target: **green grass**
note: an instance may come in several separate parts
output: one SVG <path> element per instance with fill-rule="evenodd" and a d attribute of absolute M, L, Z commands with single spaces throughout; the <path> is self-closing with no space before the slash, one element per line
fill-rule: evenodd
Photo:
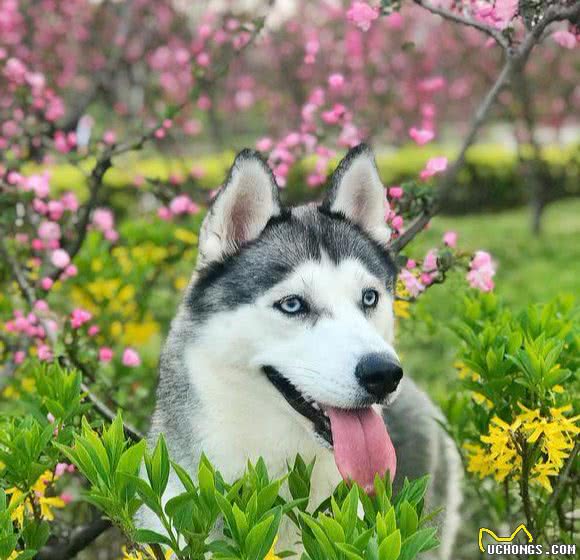
<path fill-rule="evenodd" d="M 580 293 L 580 198 L 558 201 L 547 208 L 543 222 L 543 234 L 538 238 L 531 235 L 529 211 L 525 208 L 500 213 L 453 217 L 438 217 L 433 220 L 431 228 L 415 241 L 409 251 L 414 256 L 420 257 L 430 248 L 438 245 L 445 230 L 456 230 L 459 235 L 459 246 L 468 250 L 485 249 L 492 254 L 498 265 L 495 290 L 507 304 L 518 310 L 530 303 L 547 301 L 558 293 Z M 452 366 L 456 341 L 448 326 L 457 319 L 464 282 L 461 274 L 455 274 L 444 285 L 432 287 L 416 305 L 415 317 L 402 322 L 398 335 L 398 345 L 406 370 L 422 384 L 426 386 L 435 399 L 442 401 L 448 396 L 449 382 L 455 375 Z"/>

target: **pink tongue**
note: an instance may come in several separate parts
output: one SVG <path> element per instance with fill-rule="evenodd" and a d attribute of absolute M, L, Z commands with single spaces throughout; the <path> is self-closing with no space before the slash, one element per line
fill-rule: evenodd
<path fill-rule="evenodd" d="M 382 477 L 388 470 L 393 480 L 396 469 L 396 457 L 394 448 L 383 420 L 371 407 L 363 409 L 353 410 L 330 408 L 325 410 L 330 419 L 333 442 L 335 461 L 339 471 L 343 479 L 355 481 L 370 494 L 374 494 L 374 478 L 377 473 Z"/>

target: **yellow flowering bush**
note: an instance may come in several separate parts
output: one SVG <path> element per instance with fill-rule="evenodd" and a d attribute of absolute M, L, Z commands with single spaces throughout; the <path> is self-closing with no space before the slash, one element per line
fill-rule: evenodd
<path fill-rule="evenodd" d="M 503 307 L 493 294 L 481 294 L 465 300 L 463 321 L 454 327 L 462 342 L 456 367 L 458 372 L 458 390 L 447 404 L 449 426 L 463 452 L 467 472 L 475 478 L 477 499 L 484 499 L 489 507 L 488 514 L 499 522 L 506 522 L 506 516 L 526 525 L 536 538 L 547 536 L 567 542 L 573 511 L 574 486 L 578 471 L 580 420 L 578 401 L 578 376 L 580 331 L 577 320 L 579 311 L 572 298 L 561 297 L 546 305 L 532 305 L 517 315 Z"/>

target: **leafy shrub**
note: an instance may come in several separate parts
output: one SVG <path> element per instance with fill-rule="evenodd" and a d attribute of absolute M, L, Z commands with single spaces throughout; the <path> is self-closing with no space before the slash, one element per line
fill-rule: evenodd
<path fill-rule="evenodd" d="M 195 482 L 181 467 L 171 461 L 162 437 L 150 454 L 143 440 L 133 444 L 127 439 L 120 415 L 100 431 L 82 415 L 88 408 L 82 403 L 81 378 L 79 372 L 65 370 L 56 364 L 46 365 L 31 362 L 23 369 L 18 390 L 23 391 L 0 423 L 0 479 L 7 490 L 0 491 L 0 559 L 30 559 L 47 541 L 50 533 L 47 521 L 54 519 L 54 510 L 64 508 L 66 500 L 59 493 L 59 480 L 72 466 L 59 462 L 65 455 L 87 479 L 90 484 L 82 499 L 94 505 L 123 530 L 142 557 L 156 559 L 161 546 L 170 548 L 178 559 L 199 559 L 209 552 L 217 559 L 249 559 L 276 558 L 273 551 L 282 520 L 286 518 L 294 524 L 306 551 L 305 558 L 315 560 L 328 559 L 411 560 L 421 552 L 437 546 L 436 528 L 425 526 L 430 517 L 425 514 L 423 498 L 427 489 L 427 477 L 405 484 L 397 495 L 392 497 L 389 477 L 375 479 L 375 496 L 369 497 L 356 484 L 350 488 L 343 482 L 313 514 L 307 511 L 313 463 L 307 465 L 299 456 L 283 478 L 271 479 L 262 460 L 248 466 L 243 476 L 232 483 L 226 482 L 205 457 L 201 458 Z M 159 519 L 165 534 L 136 527 L 133 518 L 140 507 L 149 508 Z M 184 492 L 167 501 L 163 499 L 172 470 L 181 483 Z M 279 494 L 286 484 L 291 498 L 287 501 Z M 223 534 L 216 537 L 216 528 L 223 525 Z M 359 503 L 365 515 L 358 517 Z M 144 478 L 138 477 L 143 463 Z"/>
<path fill-rule="evenodd" d="M 455 330 L 462 341 L 457 364 L 460 376 L 459 389 L 447 406 L 452 433 L 463 451 L 466 468 L 475 483 L 468 486 L 487 507 L 487 515 L 497 523 L 512 521 L 517 525 L 523 521 L 536 540 L 551 542 L 571 542 L 570 530 L 578 468 L 579 401 L 578 378 L 580 329 L 578 320 L 580 309 L 571 298 L 561 297 L 548 304 L 531 306 L 517 314 L 502 306 L 494 294 L 479 294 L 465 300 L 462 322 L 457 324 Z"/>

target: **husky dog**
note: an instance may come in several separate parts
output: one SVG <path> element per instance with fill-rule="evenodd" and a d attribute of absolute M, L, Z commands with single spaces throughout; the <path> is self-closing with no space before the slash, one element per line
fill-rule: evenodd
<path fill-rule="evenodd" d="M 395 474 L 395 490 L 404 478 L 431 474 L 428 507 L 445 507 L 441 522 L 439 557 L 449 558 L 457 527 L 460 496 L 461 469 L 456 449 L 438 423 L 442 414 L 409 378 L 405 377 L 394 347 L 393 292 L 397 268 L 388 250 L 389 231 L 385 224 L 386 199 L 371 150 L 362 144 L 349 152 L 332 175 L 330 189 L 322 203 L 292 208 L 283 207 L 272 172 L 256 151 L 244 150 L 236 158 L 225 183 L 215 199 L 200 229 L 198 263 L 162 353 L 156 408 L 149 437 L 151 444 L 163 433 L 172 458 L 193 475 L 203 451 L 227 480 L 241 476 L 249 460 L 264 459 L 271 475 L 280 477 L 299 452 L 306 461 L 316 458 L 309 507 L 316 508 L 342 478 L 356 480 L 362 487 L 371 488 L 376 472 Z M 168 499 L 184 491 L 173 474 L 164 498 Z M 138 524 L 159 529 L 149 511 L 141 510 Z M 292 546 L 291 538 L 281 535 L 281 543 Z"/>

